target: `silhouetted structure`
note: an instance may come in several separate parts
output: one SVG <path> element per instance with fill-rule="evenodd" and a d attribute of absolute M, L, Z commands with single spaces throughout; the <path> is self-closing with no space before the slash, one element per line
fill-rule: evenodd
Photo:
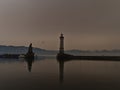
<path fill-rule="evenodd" d="M 74 56 L 73 55 L 65 54 L 64 51 L 64 37 L 62 33 L 60 36 L 60 44 L 59 53 L 57 55 L 57 59 L 60 60 L 65 60 L 63 59 L 67 60 L 65 59 L 70 59 Z"/>
<path fill-rule="evenodd" d="M 26 59 L 34 59 L 34 55 L 32 47 L 32 42 L 29 46 L 27 54 L 25 56 Z"/>
<path fill-rule="evenodd" d="M 61 34 L 59 38 L 60 38 L 60 44 L 59 53 L 57 55 L 57 59 L 62 59 L 66 58 L 66 54 L 64 54 L 64 37 L 62 33 Z"/>
<path fill-rule="evenodd" d="M 59 52 L 60 54 L 64 54 L 64 38 L 63 34 L 61 34 L 60 39 L 60 47 Z"/>

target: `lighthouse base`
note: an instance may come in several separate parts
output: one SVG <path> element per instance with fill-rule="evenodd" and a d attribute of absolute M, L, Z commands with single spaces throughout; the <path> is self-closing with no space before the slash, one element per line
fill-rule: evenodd
<path fill-rule="evenodd" d="M 62 53 L 58 53 L 57 56 L 57 60 L 69 60 L 73 59 L 74 56 L 72 55 Z"/>

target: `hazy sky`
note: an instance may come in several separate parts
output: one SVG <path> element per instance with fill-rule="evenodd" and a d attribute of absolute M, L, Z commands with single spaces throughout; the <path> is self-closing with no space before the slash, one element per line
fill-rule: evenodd
<path fill-rule="evenodd" d="M 35 47 L 38 47 L 46 49 L 58 49 L 59 45 L 59 38 L 58 38 L 60 33 L 63 32 L 65 36 L 65 49 L 79 49 L 86 50 L 91 49 L 89 50 L 102 49 L 120 49 L 120 18 L 120 0 L 0 0 L 0 44 L 3 45 L 23 45 L 27 46 L 31 41 Z"/>

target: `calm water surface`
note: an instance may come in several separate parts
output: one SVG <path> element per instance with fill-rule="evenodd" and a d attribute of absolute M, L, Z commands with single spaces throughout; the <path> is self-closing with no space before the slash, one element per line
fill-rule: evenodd
<path fill-rule="evenodd" d="M 120 89 L 120 62 L 116 61 L 99 61 L 75 60 L 64 62 L 60 62 L 58 61 L 54 58 L 48 59 L 50 58 L 41 58 L 43 59 L 38 59 L 33 61 L 29 61 L 22 59 L 17 60 L 9 59 L 0 59 L 0 90 L 8 90 L 12 89 L 19 90 L 23 89 L 26 90 L 37 90 L 35 89 L 44 90 L 62 90 L 79 89 L 86 90 L 90 89 L 101 90 L 115 90 Z"/>

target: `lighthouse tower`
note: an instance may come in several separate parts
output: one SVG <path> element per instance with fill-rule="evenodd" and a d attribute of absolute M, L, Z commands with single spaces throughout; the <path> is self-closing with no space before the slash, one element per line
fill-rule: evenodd
<path fill-rule="evenodd" d="M 61 34 L 60 39 L 60 45 L 59 54 L 64 54 L 64 38 L 63 34 Z"/>

